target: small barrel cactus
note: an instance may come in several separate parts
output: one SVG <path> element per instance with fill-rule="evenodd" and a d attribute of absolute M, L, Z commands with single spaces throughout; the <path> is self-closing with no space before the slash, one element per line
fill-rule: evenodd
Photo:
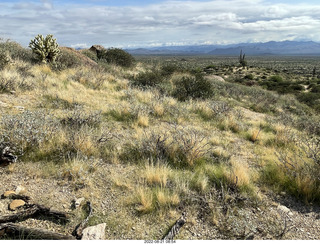
<path fill-rule="evenodd" d="M 35 39 L 30 41 L 29 46 L 32 50 L 34 54 L 36 54 L 39 60 L 43 63 L 48 63 L 46 62 L 54 63 L 56 59 L 60 52 L 59 46 L 58 44 L 51 34 L 48 35 L 44 38 L 42 34 L 41 36 L 40 34 L 35 37 Z"/>

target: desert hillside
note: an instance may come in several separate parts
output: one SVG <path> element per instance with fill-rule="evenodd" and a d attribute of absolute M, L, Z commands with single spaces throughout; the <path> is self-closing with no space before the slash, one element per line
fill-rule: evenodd
<path fill-rule="evenodd" d="M 46 218 L 29 218 L 15 223 L 22 226 L 42 229 L 70 236 L 77 225 L 87 217 L 86 202 L 90 202 L 93 211 L 88 220 L 88 227 L 106 223 L 105 239 L 162 239 L 184 212 L 187 220 L 173 239 L 320 239 L 320 217 L 320 80 L 317 69 L 318 59 L 314 57 L 276 57 L 256 58 L 244 57 L 246 62 L 239 63 L 239 57 L 191 56 L 172 57 L 133 56 L 118 49 L 103 49 L 77 50 L 61 47 L 57 59 L 40 62 L 30 48 L 24 48 L 12 41 L 1 41 L 0 49 L 0 194 L 14 190 L 13 195 L 23 195 L 31 198 L 14 211 L 7 208 L 13 199 L 3 196 L 0 200 L 0 217 L 19 213 L 30 204 L 38 204 L 68 214 L 67 223 L 59 223 Z M 72 207 L 72 201 L 84 198 L 79 207 Z M 2 239 L 13 238 L 0 233 Z"/>

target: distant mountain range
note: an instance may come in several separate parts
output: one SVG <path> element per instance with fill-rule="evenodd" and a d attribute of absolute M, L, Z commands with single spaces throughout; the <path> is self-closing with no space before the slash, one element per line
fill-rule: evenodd
<path fill-rule="evenodd" d="M 314 55 L 320 55 L 320 44 L 312 41 L 303 42 L 293 41 L 287 41 L 279 42 L 272 41 L 264 43 L 244 43 L 228 45 L 201 45 L 179 46 L 168 46 L 147 48 L 129 49 L 125 50 L 134 55 L 228 55 L 232 56 L 239 55 L 241 49 L 247 55 Z"/>

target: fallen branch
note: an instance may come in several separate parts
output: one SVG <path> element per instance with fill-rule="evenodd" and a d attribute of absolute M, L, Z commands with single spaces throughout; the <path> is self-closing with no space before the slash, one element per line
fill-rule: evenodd
<path fill-rule="evenodd" d="M 30 239 L 61 240 L 75 240 L 75 237 L 74 237 L 70 235 L 65 235 L 41 229 L 29 228 L 22 226 L 10 223 L 5 223 L 7 224 L 0 224 L 0 237 L 9 237 L 15 239 Z"/>
<path fill-rule="evenodd" d="M 178 234 L 180 230 L 186 222 L 186 212 L 183 212 L 182 215 L 176 222 L 172 227 L 171 229 L 163 239 L 164 240 L 173 240 L 174 237 Z"/>
<path fill-rule="evenodd" d="M 87 227 L 90 216 L 91 218 L 92 212 L 92 207 L 90 202 L 88 201 L 86 205 L 87 207 L 88 215 L 81 223 L 77 225 L 75 229 L 72 233 L 72 235 L 76 237 L 76 239 L 81 240 L 83 234 L 83 230 Z"/>
<path fill-rule="evenodd" d="M 25 220 L 29 218 L 34 218 L 39 216 L 43 216 L 49 218 L 47 219 L 53 221 L 53 220 L 65 223 L 66 222 L 68 221 L 68 217 L 67 217 L 66 213 L 53 210 L 50 209 L 41 205 L 33 204 L 27 204 L 25 207 L 26 209 L 17 213 L 12 215 L 8 215 L 0 217 L 0 223 L 14 222 L 21 221 Z"/>
<path fill-rule="evenodd" d="M 26 202 L 30 201 L 31 198 L 29 196 L 17 194 L 12 194 L 6 197 L 5 197 L 3 193 L 1 196 L 1 200 L 2 199 L 6 198 L 16 200 L 16 199 L 20 199 Z"/>

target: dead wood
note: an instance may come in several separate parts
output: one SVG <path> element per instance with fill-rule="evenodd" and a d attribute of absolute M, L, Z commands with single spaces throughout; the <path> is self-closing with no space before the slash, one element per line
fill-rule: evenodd
<path fill-rule="evenodd" d="M 75 229 L 72 233 L 72 235 L 76 237 L 76 239 L 81 240 L 83 234 L 83 230 L 87 227 L 90 216 L 91 218 L 92 212 L 92 207 L 90 202 L 88 201 L 86 205 L 87 209 L 88 215 L 81 223 L 77 225 Z"/>
<path fill-rule="evenodd" d="M 6 223 L 4 224 L 0 224 L 0 237 L 7 237 L 15 239 L 32 239 L 53 240 L 75 240 L 75 237 L 74 237 L 70 235 L 66 235 L 41 229 L 29 228 L 22 226 L 10 223 Z"/>
<path fill-rule="evenodd" d="M 68 220 L 66 213 L 53 210 L 44 206 L 35 204 L 28 204 L 24 206 L 24 210 L 11 215 L 1 216 L 0 219 L 0 223 L 4 223 L 22 221 L 27 219 L 30 218 L 44 217 L 50 221 L 66 223 Z"/>
<path fill-rule="evenodd" d="M 3 193 L 1 196 L 1 199 L 7 198 L 15 200 L 18 199 L 20 199 L 26 202 L 30 201 L 31 198 L 29 196 L 17 194 L 12 194 L 7 197 L 3 196 L 5 195 Z"/>
<path fill-rule="evenodd" d="M 163 240 L 173 240 L 174 237 L 178 234 L 180 230 L 186 222 L 186 212 L 183 212 L 182 215 L 176 222 L 172 227 L 165 237 L 164 236 Z"/>

